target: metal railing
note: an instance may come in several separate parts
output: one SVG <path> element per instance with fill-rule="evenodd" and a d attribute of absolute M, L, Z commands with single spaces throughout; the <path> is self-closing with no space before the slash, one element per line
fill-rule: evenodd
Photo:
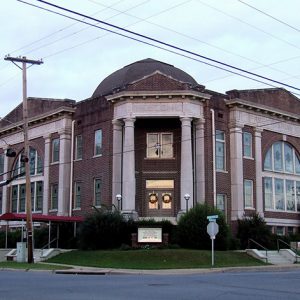
<path fill-rule="evenodd" d="M 250 247 L 251 242 L 252 243 L 258 246 L 264 250 L 265 252 L 266 259 L 266 263 L 268 263 L 268 249 L 260 244 L 254 240 L 252 239 L 248 239 L 248 249 L 252 249 Z"/>
<path fill-rule="evenodd" d="M 42 247 L 39 249 L 42 251 L 47 248 L 49 249 L 51 244 L 56 241 L 58 241 L 58 238 L 55 238 L 53 239 Z"/>
<path fill-rule="evenodd" d="M 298 263 L 298 252 L 297 248 L 295 248 L 290 245 L 286 242 L 280 239 L 277 239 L 277 250 L 279 254 L 280 248 L 280 243 L 285 245 L 289 248 L 288 249 L 292 250 L 295 254 L 295 263 Z"/>

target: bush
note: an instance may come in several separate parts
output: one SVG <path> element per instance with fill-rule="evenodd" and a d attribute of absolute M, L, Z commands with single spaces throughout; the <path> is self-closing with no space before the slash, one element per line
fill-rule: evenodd
<path fill-rule="evenodd" d="M 271 232 L 263 218 L 257 213 L 250 216 L 246 216 L 242 219 L 238 220 L 238 225 L 237 238 L 239 238 L 242 250 L 248 248 L 248 239 L 252 239 L 263 246 L 267 248 L 274 248 Z"/>
<path fill-rule="evenodd" d="M 219 215 L 217 222 L 219 226 L 219 232 L 216 236 L 215 243 L 215 248 L 219 250 L 227 250 L 229 247 L 231 237 L 228 225 L 227 225 L 223 214 L 218 210 L 206 204 L 197 204 L 194 208 L 190 209 L 186 214 L 181 217 L 178 223 L 177 234 L 178 232 L 178 241 L 181 247 L 197 249 L 211 249 L 211 241 L 210 237 L 207 232 L 207 227 L 208 223 L 207 216 L 210 215 Z"/>
<path fill-rule="evenodd" d="M 79 247 L 84 250 L 108 249 L 119 248 L 123 244 L 128 244 L 130 240 L 128 227 L 130 222 L 126 222 L 123 217 L 119 212 L 115 211 L 104 211 L 106 212 L 99 211 L 87 217 L 80 227 L 79 234 Z"/>

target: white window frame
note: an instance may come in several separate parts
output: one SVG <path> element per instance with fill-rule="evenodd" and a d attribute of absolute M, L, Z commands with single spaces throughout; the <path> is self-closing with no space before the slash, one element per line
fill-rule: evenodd
<path fill-rule="evenodd" d="M 225 131 L 216 129 L 215 132 L 215 152 L 216 170 L 217 172 L 221 171 L 222 172 L 226 171 L 226 138 Z M 223 163 L 223 168 L 218 168 L 217 159 L 217 144 L 220 143 L 223 145 L 223 157 L 222 155 Z M 217 138 L 218 132 L 223 134 L 224 138 L 223 139 L 219 139 Z"/>
<path fill-rule="evenodd" d="M 74 200 L 73 204 L 74 202 L 73 209 L 76 210 L 80 210 L 81 208 L 82 201 L 81 203 L 82 197 L 82 182 L 75 182 L 74 185 Z M 80 194 L 77 193 L 77 189 L 78 185 L 80 188 Z M 80 205 L 78 205 L 78 195 L 80 200 Z"/>
<path fill-rule="evenodd" d="M 94 181 L 94 203 L 95 207 L 101 207 L 102 199 L 102 182 L 101 178 L 95 178 Z M 100 193 L 99 191 L 100 199 L 98 204 L 96 200 L 97 197 L 96 190 L 96 184 L 98 180 L 100 183 Z"/>
<path fill-rule="evenodd" d="M 244 180 L 243 186 L 244 202 L 244 208 L 247 209 L 253 209 L 254 207 L 254 201 L 253 184 L 253 180 L 245 179 Z M 246 184 L 249 183 L 250 185 L 251 190 L 251 194 L 250 195 L 246 194 L 246 186 L 247 188 Z M 250 198 L 250 202 L 252 202 L 248 204 L 246 203 L 247 199 L 248 198 L 245 198 L 249 196 Z"/>
<path fill-rule="evenodd" d="M 247 131 L 243 132 L 243 156 L 246 158 L 253 158 L 253 141 L 252 134 L 249 132 L 245 132 Z M 249 145 L 245 144 L 245 137 L 248 136 L 249 138 L 250 143 Z M 250 150 L 250 155 L 247 155 L 246 152 L 248 151 L 246 151 L 247 149 Z"/>
<path fill-rule="evenodd" d="M 103 137 L 103 134 L 102 129 L 99 129 L 95 131 L 94 136 L 94 157 L 102 156 Z M 98 144 L 97 140 L 97 137 L 98 133 L 100 136 L 100 141 Z M 97 146 L 99 146 L 100 150 L 98 154 L 97 150 Z"/>
<path fill-rule="evenodd" d="M 4 174 L 4 160 L 5 156 L 2 152 L 2 154 L 0 154 L 0 176 L 3 172 Z"/>
<path fill-rule="evenodd" d="M 59 163 L 60 157 L 59 158 L 60 154 L 59 156 L 60 148 L 60 140 L 59 138 L 55 138 L 53 139 L 52 139 L 51 156 L 51 162 L 54 163 Z M 57 148 L 59 149 L 55 149 L 56 145 L 55 142 L 59 142 L 57 144 Z M 55 153 L 57 153 L 57 157 L 55 157 Z"/>
<path fill-rule="evenodd" d="M 147 139 L 146 142 L 147 146 L 146 157 L 149 159 L 172 159 L 174 158 L 173 139 L 173 133 L 171 132 L 148 132 L 146 138 Z M 148 146 L 149 144 L 149 136 L 152 135 L 157 135 L 157 141 L 156 143 L 157 147 L 155 147 L 157 152 L 157 156 L 150 156 L 150 150 L 149 152 L 150 147 Z M 164 156 L 163 151 L 164 151 L 163 136 L 165 135 L 170 135 L 171 139 L 171 143 L 170 141 L 171 147 L 171 155 L 169 156 Z"/>
<path fill-rule="evenodd" d="M 51 183 L 50 190 L 50 197 L 51 203 L 50 208 L 51 206 L 50 210 L 53 211 L 57 211 L 58 209 L 58 203 L 59 185 L 56 183 L 52 184 Z M 54 201 L 53 195 L 54 197 L 53 193 L 55 186 L 57 190 L 56 199 L 57 207 L 54 207 L 53 204 L 53 199 Z"/>
<path fill-rule="evenodd" d="M 77 135 L 75 139 L 75 160 L 82 160 L 83 156 L 83 140 L 82 135 Z M 79 140 L 81 140 L 80 144 L 79 141 Z M 81 155 L 78 154 L 80 153 Z M 80 148 L 80 152 L 79 150 Z"/>
<path fill-rule="evenodd" d="M 227 195 L 223 193 L 217 193 L 216 206 L 216 208 L 223 212 L 226 220 L 227 220 Z M 224 211 L 219 208 L 218 206 L 218 202 L 219 198 L 223 198 L 222 199 L 224 206 Z"/>

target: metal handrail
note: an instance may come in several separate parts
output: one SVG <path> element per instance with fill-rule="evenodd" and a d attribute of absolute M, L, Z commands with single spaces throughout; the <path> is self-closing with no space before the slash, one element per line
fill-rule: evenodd
<path fill-rule="evenodd" d="M 248 247 L 250 250 L 250 242 L 251 242 L 262 248 L 266 253 L 266 263 L 268 263 L 268 249 L 260 244 L 254 240 L 252 239 L 248 239 Z"/>
<path fill-rule="evenodd" d="M 291 250 L 295 253 L 295 263 L 298 263 L 298 256 L 297 249 L 291 246 L 287 243 L 284 241 L 280 239 L 277 239 L 277 250 L 279 254 L 280 248 L 280 243 L 285 244 L 283 245 L 289 246 L 287 247 Z"/>
<path fill-rule="evenodd" d="M 57 240 L 59 239 L 57 238 L 55 238 L 53 239 L 41 248 L 39 249 L 42 251 L 47 248 L 49 248 L 52 243 Z"/>

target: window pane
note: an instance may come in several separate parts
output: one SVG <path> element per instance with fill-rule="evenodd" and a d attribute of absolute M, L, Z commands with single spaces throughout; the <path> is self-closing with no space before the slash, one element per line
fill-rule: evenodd
<path fill-rule="evenodd" d="M 281 171 L 283 170 L 282 153 L 282 143 L 280 142 L 273 144 L 274 160 L 274 170 L 277 171 Z"/>
<path fill-rule="evenodd" d="M 81 184 L 79 183 L 75 183 L 75 196 L 74 207 L 76 208 L 80 208 L 81 206 Z"/>
<path fill-rule="evenodd" d="M 30 148 L 29 153 L 29 157 L 30 171 L 30 175 L 34 175 L 35 173 L 36 156 L 36 150 L 32 148 Z"/>
<path fill-rule="evenodd" d="M 172 138 L 172 134 L 162 134 L 162 144 L 161 155 L 162 157 L 169 158 L 173 157 L 173 149 Z"/>
<path fill-rule="evenodd" d="M 225 164 L 224 159 L 225 155 L 224 146 L 225 146 L 223 142 L 216 142 L 216 169 L 219 170 L 225 170 Z"/>
<path fill-rule="evenodd" d="M 296 194 L 297 208 L 298 213 L 300 210 L 300 181 L 297 181 L 296 184 Z"/>
<path fill-rule="evenodd" d="M 294 181 L 288 180 L 286 180 L 286 196 L 287 206 L 287 210 L 291 211 L 295 211 L 295 197 L 293 192 L 294 188 Z"/>
<path fill-rule="evenodd" d="M 244 180 L 244 195 L 245 207 L 253 207 L 253 182 L 250 180 Z"/>
<path fill-rule="evenodd" d="M 25 184 L 23 184 L 19 186 L 19 212 L 25 212 L 25 199 L 26 197 Z"/>
<path fill-rule="evenodd" d="M 294 163 L 293 158 L 293 150 L 291 146 L 289 144 L 285 143 L 284 144 L 284 148 L 285 166 L 285 171 L 288 172 L 293 173 L 294 171 L 293 167 Z"/>
<path fill-rule="evenodd" d="M 95 155 L 101 155 L 102 153 L 102 130 L 100 129 L 95 132 Z"/>
<path fill-rule="evenodd" d="M 225 215 L 225 202 L 226 196 L 223 194 L 217 194 L 217 199 L 216 208 L 223 212 Z"/>
<path fill-rule="evenodd" d="M 36 183 L 36 210 L 38 211 L 42 210 L 43 198 L 43 182 L 41 181 L 37 182 Z"/>
<path fill-rule="evenodd" d="M 58 139 L 53 139 L 52 142 L 52 162 L 58 162 L 59 160 L 59 139 L 57 138 Z"/>
<path fill-rule="evenodd" d="M 51 186 L 51 209 L 58 209 L 58 186 L 59 185 L 55 184 Z"/>
<path fill-rule="evenodd" d="M 159 135 L 155 133 L 150 133 L 148 134 L 147 135 L 147 157 L 150 158 L 154 158 L 159 157 L 159 150 L 160 152 L 159 145 Z"/>
<path fill-rule="evenodd" d="M 17 212 L 17 208 L 18 196 L 18 186 L 16 185 L 12 187 L 12 212 Z"/>
<path fill-rule="evenodd" d="M 1 175 L 4 171 L 4 154 L 0 154 L 0 173 Z"/>
<path fill-rule="evenodd" d="M 35 184 L 33 181 L 31 184 L 31 203 L 32 211 L 36 210 L 35 209 L 35 202 L 34 204 L 35 196 Z"/>
<path fill-rule="evenodd" d="M 219 140 L 224 141 L 225 140 L 225 136 L 223 131 L 217 130 L 216 131 L 216 139 Z"/>
<path fill-rule="evenodd" d="M 300 174 L 300 161 L 298 157 L 297 157 L 295 153 L 295 168 L 296 174 Z"/>
<path fill-rule="evenodd" d="M 248 157 L 252 157 L 252 137 L 251 133 L 245 132 L 243 134 L 243 144 L 244 156 Z"/>
<path fill-rule="evenodd" d="M 264 170 L 272 170 L 272 147 L 271 147 L 266 154 L 264 162 Z"/>
<path fill-rule="evenodd" d="M 76 137 L 76 150 L 75 159 L 82 159 L 82 137 L 83 136 L 79 135 L 77 136 Z"/>
<path fill-rule="evenodd" d="M 283 185 L 283 181 L 284 180 L 275 178 L 275 208 L 279 210 L 284 210 L 284 202 Z"/>
<path fill-rule="evenodd" d="M 94 189 L 95 193 L 94 197 L 95 201 L 95 206 L 100 206 L 101 204 L 101 181 L 100 179 L 96 179 L 95 181 L 95 185 Z"/>
<path fill-rule="evenodd" d="M 264 200 L 265 208 L 268 209 L 273 209 L 273 191 L 272 182 L 272 178 L 265 177 L 264 180 Z"/>
<path fill-rule="evenodd" d="M 43 161 L 41 157 L 41 155 L 40 157 L 37 153 L 38 157 L 37 155 L 37 174 L 41 174 L 43 171 Z"/>

